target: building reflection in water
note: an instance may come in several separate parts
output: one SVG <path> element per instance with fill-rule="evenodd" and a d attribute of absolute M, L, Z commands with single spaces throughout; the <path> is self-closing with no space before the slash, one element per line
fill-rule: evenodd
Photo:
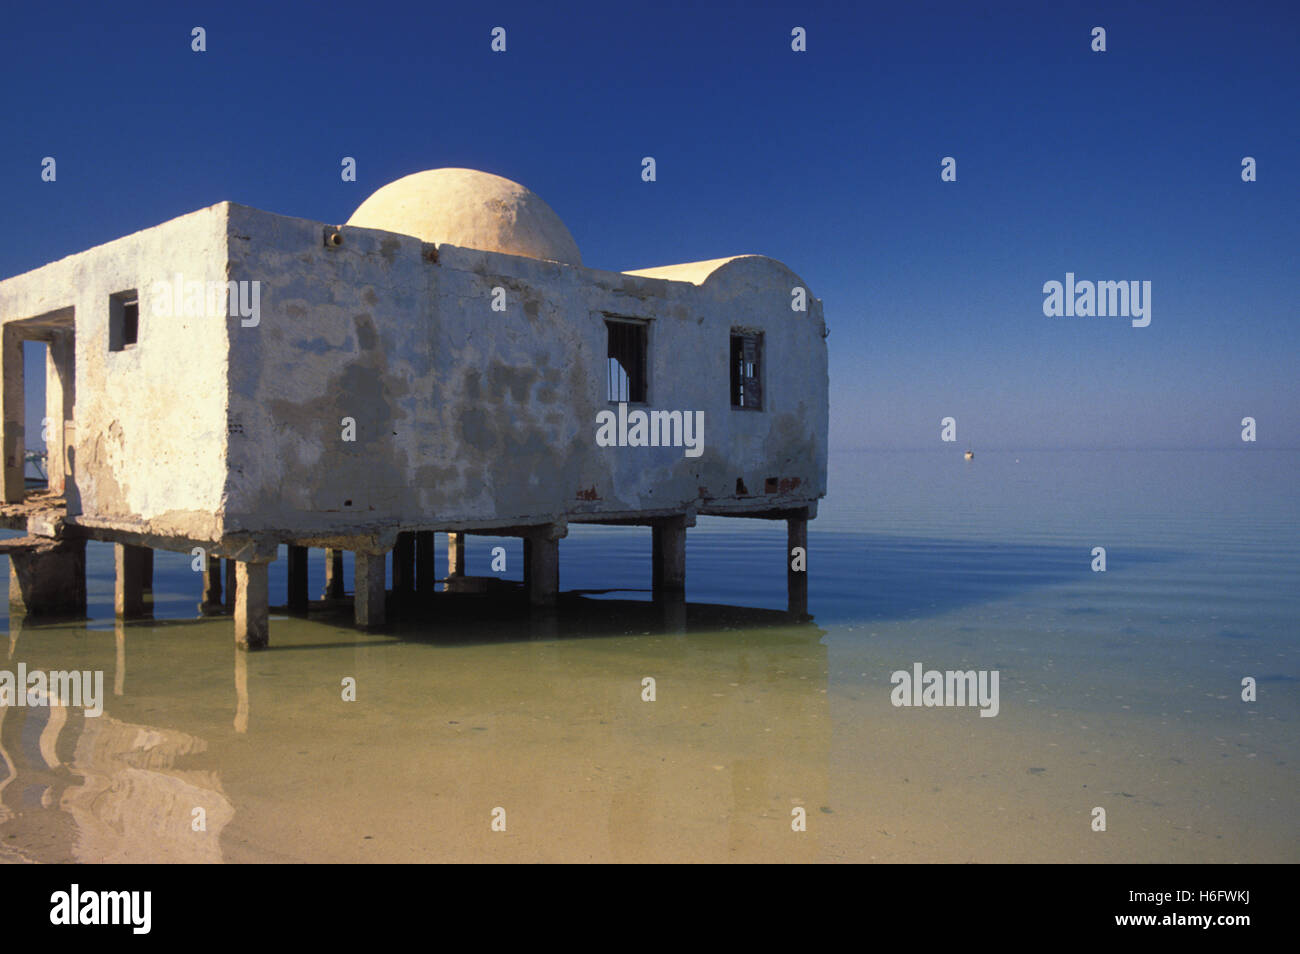
<path fill-rule="evenodd" d="M 72 708 L 0 708 L 0 854 L 36 861 L 675 860 L 815 860 L 827 801 L 830 722 L 823 630 L 772 610 L 574 598 L 552 614 L 484 620 L 450 611 L 367 636 L 320 619 L 277 621 L 278 645 L 257 656 L 231 650 L 223 621 L 153 622 L 105 629 L 47 627 L 11 642 L 30 669 L 113 668 L 113 694 L 99 719 Z M 507 834 L 490 832 L 489 811 L 499 804 L 508 810 Z M 807 832 L 790 830 L 795 808 L 807 812 Z M 342 680 L 356 680 L 356 702 L 342 700 Z M 193 831 L 194 809 L 205 811 L 206 832 Z M 655 701 L 644 701 L 646 677 L 654 679 Z M 129 642 L 132 678 L 125 680 Z"/>
<path fill-rule="evenodd" d="M 88 718 L 81 708 L 62 705 L 0 707 L 0 858 L 47 863 L 221 862 L 220 833 L 234 815 L 234 807 L 222 791 L 217 771 L 182 768 L 177 764 L 201 755 L 207 747 L 205 740 L 176 729 L 123 721 L 109 712 Z M 124 695 L 127 630 L 119 621 L 114 628 L 113 696 Z M 29 671 L 86 668 L 87 662 L 66 658 L 51 659 L 43 652 L 25 660 Z M 36 644 L 52 626 L 30 632 L 27 644 Z M 16 649 L 22 621 L 11 629 L 11 645 Z M 202 809 L 202 829 L 196 831 L 195 808 Z"/>

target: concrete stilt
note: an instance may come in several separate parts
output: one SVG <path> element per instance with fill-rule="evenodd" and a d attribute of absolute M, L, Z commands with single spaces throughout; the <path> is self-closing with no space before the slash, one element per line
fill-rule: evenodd
<path fill-rule="evenodd" d="M 250 563 L 241 561 L 236 563 L 237 590 L 234 617 L 236 646 L 241 649 L 254 650 L 266 648 L 269 643 L 269 605 L 268 563 Z"/>
<path fill-rule="evenodd" d="M 465 533 L 448 533 L 448 576 L 464 576 L 466 568 Z"/>
<path fill-rule="evenodd" d="M 289 545 L 287 549 L 287 608 L 291 614 L 307 615 L 309 598 L 308 589 L 308 564 L 309 548 L 301 546 Z"/>
<path fill-rule="evenodd" d="M 433 531 L 418 531 L 416 535 L 416 589 L 421 598 L 433 593 L 437 577 L 435 569 L 435 536 Z"/>
<path fill-rule="evenodd" d="M 145 546 L 141 559 L 142 591 L 148 594 L 152 594 L 153 588 L 154 550 Z"/>
<path fill-rule="evenodd" d="M 114 544 L 115 558 L 115 616 L 124 619 L 138 618 L 144 616 L 144 582 L 146 553 L 148 548 L 125 544 Z"/>
<path fill-rule="evenodd" d="M 546 532 L 538 532 L 525 538 L 525 575 L 529 601 L 532 606 L 547 607 L 555 605 L 559 590 L 559 541 Z"/>
<path fill-rule="evenodd" d="M 228 559 L 226 560 L 225 585 L 225 596 L 224 596 L 227 612 L 233 615 L 235 610 L 236 593 L 238 588 L 235 561 Z"/>
<path fill-rule="evenodd" d="M 386 596 L 385 589 L 386 553 L 355 552 L 354 614 L 356 626 L 363 628 L 381 627 L 386 621 Z"/>
<path fill-rule="evenodd" d="M 687 607 L 684 592 L 669 592 L 657 601 L 661 609 L 662 629 L 665 634 L 684 634 L 686 630 Z"/>
<path fill-rule="evenodd" d="M 654 598 L 659 599 L 672 594 L 685 593 L 686 519 L 683 515 L 656 520 L 652 527 L 652 586 Z"/>
<path fill-rule="evenodd" d="M 787 570 L 788 612 L 805 617 L 808 611 L 807 565 L 807 515 L 801 512 L 796 516 L 787 517 L 787 539 L 786 556 Z M 800 549 L 802 558 L 798 559 L 795 553 L 796 548 Z"/>
<path fill-rule="evenodd" d="M 200 612 L 204 615 L 218 615 L 225 610 L 222 599 L 222 574 L 221 557 L 207 556 L 204 563 L 203 576 L 203 593 L 199 608 Z"/>
<path fill-rule="evenodd" d="M 6 503 L 22 502 L 25 495 L 25 375 L 23 341 L 18 327 L 14 324 L 5 324 L 0 332 L 0 405 L 0 427 L 3 431 L 3 498 Z"/>
<path fill-rule="evenodd" d="M 49 549 L 9 553 L 9 598 L 11 615 L 86 617 L 85 540 L 63 541 Z"/>
<path fill-rule="evenodd" d="M 539 608 L 529 614 L 527 622 L 529 640 L 548 641 L 553 641 L 559 638 L 558 614 L 556 610 L 552 608 Z"/>
<path fill-rule="evenodd" d="M 415 593 L 416 537 L 415 532 L 405 531 L 398 533 L 393 555 L 393 588 L 395 596 L 400 599 L 407 598 Z"/>
<path fill-rule="evenodd" d="M 326 550 L 326 566 L 325 587 L 321 597 L 326 600 L 341 599 L 345 594 L 343 579 L 344 572 L 343 561 L 344 550 L 331 548 Z"/>

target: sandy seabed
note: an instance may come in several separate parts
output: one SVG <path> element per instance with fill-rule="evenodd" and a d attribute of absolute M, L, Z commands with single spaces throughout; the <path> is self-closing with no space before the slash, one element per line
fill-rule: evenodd
<path fill-rule="evenodd" d="M 73 709 L 0 707 L 0 859 L 16 862 L 586 862 L 1186 862 L 1297 861 L 1290 717 L 1207 692 L 1122 701 L 1115 682 L 1057 669 L 1046 656 L 1003 663 L 1000 714 L 981 719 L 976 708 L 894 708 L 888 674 L 907 654 L 911 623 L 860 632 L 782 623 L 769 611 L 708 612 L 691 607 L 687 631 L 665 632 L 650 619 L 641 633 L 563 638 L 556 631 L 487 626 L 466 637 L 436 626 L 368 636 L 329 621 L 275 619 L 272 651 L 246 655 L 230 648 L 229 620 L 11 630 L 11 659 L 46 669 L 104 669 L 109 696 L 99 719 Z M 1097 807 L 1106 811 L 1106 831 L 1093 831 Z M 355 680 L 355 701 L 343 700 L 346 679 Z M 792 830 L 801 808 L 807 830 Z"/>

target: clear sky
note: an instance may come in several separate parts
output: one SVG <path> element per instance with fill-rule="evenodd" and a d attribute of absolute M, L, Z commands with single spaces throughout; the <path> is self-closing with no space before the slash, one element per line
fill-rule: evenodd
<path fill-rule="evenodd" d="M 1300 446 L 1298 255 L 1300 232 L 1300 4 L 1289 2 L 959 3 L 711 3 L 585 4 L 273 3 L 8 5 L 0 38 L 0 200 L 9 234 L 0 247 L 1 278 L 226 199 L 324 222 L 343 222 L 370 192 L 404 174 L 445 165 L 478 168 L 517 180 L 542 196 L 569 225 L 588 265 L 617 271 L 759 251 L 786 262 L 823 301 L 830 331 L 831 448 L 939 447 L 940 418 L 956 417 L 959 443 L 979 448 L 1240 446 L 1241 417 L 1258 419 L 1259 446 Z M 1135 329 L 1127 319 L 1045 317 L 1043 282 L 1076 279 L 1151 281 L 1151 325 Z M 358 182 L 340 181 L 341 157 L 357 158 Z M 191 51 L 191 27 L 207 29 L 207 53 Z M 657 182 L 641 181 L 642 157 L 657 159 Z M 1257 182 L 1241 181 L 1242 157 L 1257 159 Z M 506 28 L 507 51 L 490 51 L 492 27 Z M 940 181 L 940 160 L 955 157 L 957 181 Z M 57 158 L 57 181 L 40 180 L 44 156 Z M 807 52 L 791 51 L 793 27 L 807 29 Z M 1106 52 L 1091 51 L 1093 27 L 1106 28 Z"/>

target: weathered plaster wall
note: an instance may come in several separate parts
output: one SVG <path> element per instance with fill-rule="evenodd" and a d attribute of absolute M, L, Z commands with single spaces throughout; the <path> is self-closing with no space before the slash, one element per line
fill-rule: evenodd
<path fill-rule="evenodd" d="M 811 299 L 808 314 L 790 310 L 793 272 L 762 256 L 731 260 L 699 284 L 598 271 L 444 245 L 431 262 L 431 248 L 408 236 L 345 226 L 342 247 L 326 247 L 323 224 L 230 205 L 231 278 L 262 282 L 262 322 L 253 329 L 230 322 L 230 435 L 227 530 L 284 534 L 365 532 L 389 526 L 444 528 L 550 522 L 570 515 L 679 510 L 703 502 L 712 509 L 794 506 L 824 494 L 827 415 L 826 353 L 820 302 Z M 681 448 L 602 448 L 595 445 L 595 414 L 606 407 L 606 313 L 651 320 L 648 409 L 705 411 L 704 454 L 690 459 Z M 732 410 L 729 397 L 728 352 L 732 326 L 765 330 L 765 410 L 760 412 Z M 781 497 L 761 495 L 768 476 L 798 485 Z M 492 288 L 506 288 L 507 311 L 491 311 Z M 344 417 L 356 421 L 356 442 L 342 440 Z M 737 476 L 754 496 L 735 499 Z"/>
<path fill-rule="evenodd" d="M 227 339 L 224 317 L 154 316 L 150 288 L 181 273 L 186 281 L 226 281 L 227 207 L 223 203 L 102 245 L 0 283 L 0 314 L 6 322 L 34 317 L 71 306 L 75 309 L 76 431 L 68 499 L 70 515 L 88 525 L 204 540 L 219 539 L 225 479 Z M 133 349 L 108 351 L 110 296 L 134 288 L 140 293 L 139 342 Z"/>

